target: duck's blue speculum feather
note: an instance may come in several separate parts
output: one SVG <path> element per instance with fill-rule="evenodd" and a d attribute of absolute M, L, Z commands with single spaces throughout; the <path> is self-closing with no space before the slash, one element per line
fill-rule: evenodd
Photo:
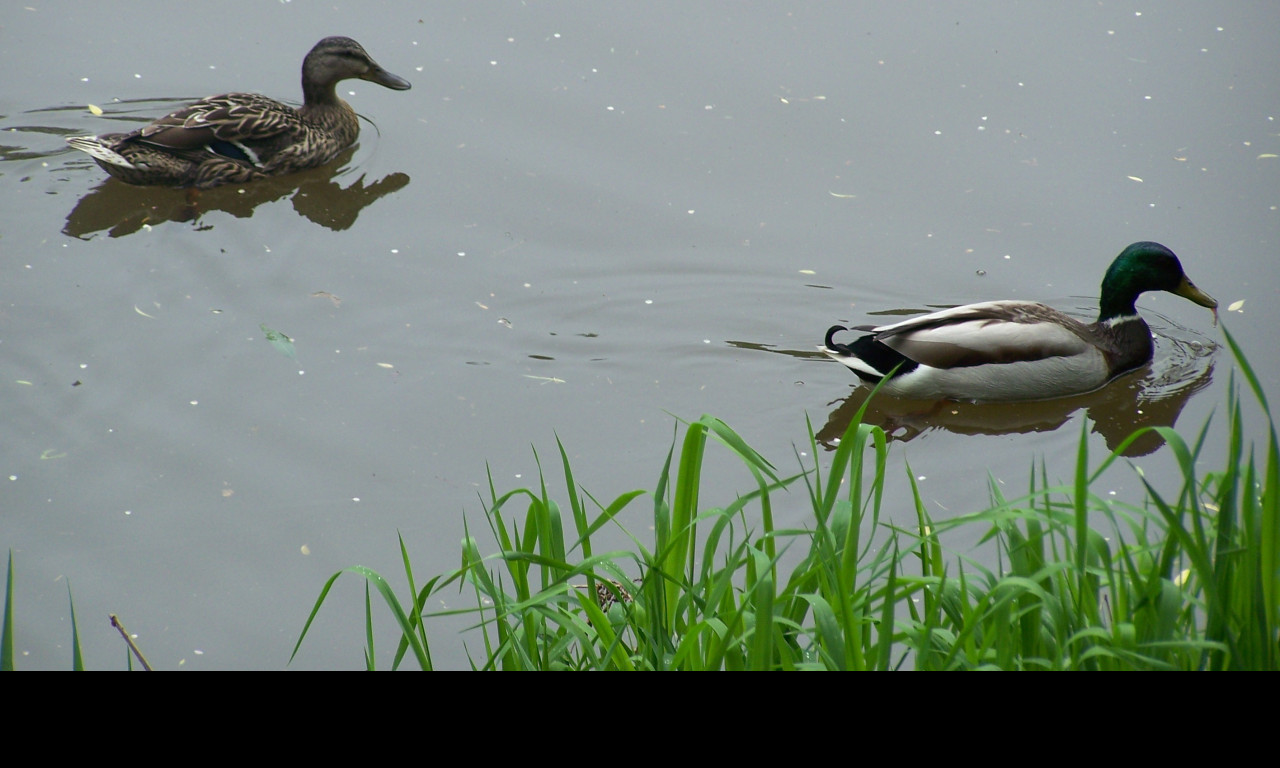
<path fill-rule="evenodd" d="M 335 94 L 338 81 L 354 78 L 364 79 L 395 90 L 408 90 L 411 83 L 379 66 L 357 42 L 347 37 L 328 37 L 316 44 L 304 59 L 302 70 L 303 106 L 297 109 L 259 94 L 229 93 L 202 99 L 130 133 L 68 138 L 69 145 L 87 153 L 112 176 L 132 184 L 206 188 L 303 170 L 325 164 L 356 140 L 360 128 L 355 111 Z"/>

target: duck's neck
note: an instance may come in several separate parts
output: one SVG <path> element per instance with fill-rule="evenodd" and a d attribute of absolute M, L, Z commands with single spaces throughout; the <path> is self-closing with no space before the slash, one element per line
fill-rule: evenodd
<path fill-rule="evenodd" d="M 304 121 L 337 137 L 339 143 L 345 145 L 355 141 L 358 131 L 358 118 L 352 108 L 336 95 L 336 83 L 321 84 L 304 82 L 304 104 L 298 111 Z"/>
<path fill-rule="evenodd" d="M 1154 352 L 1151 330 L 1147 324 L 1136 312 L 1131 310 L 1128 314 L 1116 316 L 1106 320 L 1100 320 L 1093 328 L 1109 342 L 1101 346 L 1113 375 L 1140 367 L 1152 359 Z"/>
<path fill-rule="evenodd" d="M 1104 291 L 1100 304 L 1100 310 L 1097 323 L 1102 324 L 1111 322 L 1121 318 L 1126 318 L 1137 315 L 1136 304 L 1137 295 L 1124 291 Z"/>
<path fill-rule="evenodd" d="M 343 105 L 342 100 L 336 94 L 336 82 L 330 82 L 326 83 L 309 81 L 304 78 L 302 85 L 304 98 L 304 107 L 322 108 L 327 107 L 338 107 Z"/>

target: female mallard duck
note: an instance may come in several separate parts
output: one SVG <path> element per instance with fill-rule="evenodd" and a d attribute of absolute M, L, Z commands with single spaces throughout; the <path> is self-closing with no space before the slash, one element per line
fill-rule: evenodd
<path fill-rule="evenodd" d="M 302 68 L 303 105 L 298 109 L 257 94 L 231 93 L 205 98 L 132 132 L 68 138 L 68 144 L 89 154 L 109 174 L 131 184 L 207 188 L 293 172 L 325 164 L 356 140 L 360 128 L 355 111 L 336 95 L 335 86 L 344 79 L 359 78 L 396 90 L 409 90 L 410 83 L 380 67 L 355 40 L 344 37 L 328 37 L 317 43 L 305 57 Z"/>
<path fill-rule="evenodd" d="M 852 329 L 870 332 L 846 345 L 834 342 L 835 333 L 851 329 L 836 325 L 828 330 L 822 350 L 851 369 L 864 382 L 872 386 L 887 378 L 881 391 L 903 398 L 937 400 L 1008 401 L 1056 398 L 1096 390 L 1112 379 L 1150 362 L 1154 354 L 1151 330 L 1134 308 L 1140 293 L 1163 289 L 1216 311 L 1217 302 L 1189 281 L 1173 251 L 1155 242 L 1137 242 L 1124 249 L 1107 270 L 1101 286 L 1100 312 L 1097 321 L 1089 325 L 1040 303 L 1024 301 L 995 301 L 961 306 L 882 326 L 857 326 Z"/>

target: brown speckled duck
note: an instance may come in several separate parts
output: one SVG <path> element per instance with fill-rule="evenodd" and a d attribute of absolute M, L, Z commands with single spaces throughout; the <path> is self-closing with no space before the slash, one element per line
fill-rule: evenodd
<path fill-rule="evenodd" d="M 1124 249 L 1111 264 L 1101 284 L 1100 312 L 1097 321 L 1089 325 L 1043 304 L 1027 301 L 994 301 L 967 305 L 919 316 L 886 326 L 855 326 L 866 334 L 848 343 L 836 343 L 834 336 L 849 329 L 839 325 L 829 328 L 821 350 L 850 368 L 869 387 L 887 378 L 881 392 L 905 398 L 932 400 L 1012 401 L 1056 398 L 1096 390 L 1116 377 L 1151 362 L 1154 350 L 1150 328 L 1136 311 L 1135 302 L 1142 292 L 1159 290 L 1171 292 L 1216 311 L 1217 302 L 1190 282 L 1173 251 L 1155 242 L 1137 242 Z"/>
<path fill-rule="evenodd" d="M 317 43 L 305 57 L 302 67 L 303 105 L 297 109 L 259 94 L 231 93 L 204 98 L 132 132 L 67 138 L 69 145 L 90 155 L 107 173 L 130 184 L 206 188 L 279 175 L 323 165 L 356 140 L 360 128 L 355 111 L 335 94 L 337 82 L 357 77 L 396 90 L 409 90 L 411 83 L 379 66 L 354 39 L 330 36 Z"/>

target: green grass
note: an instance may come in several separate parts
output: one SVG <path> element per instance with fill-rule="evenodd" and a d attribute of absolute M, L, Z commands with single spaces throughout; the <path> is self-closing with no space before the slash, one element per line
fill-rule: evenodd
<path fill-rule="evenodd" d="M 16 626 L 13 613 L 13 596 L 14 584 L 13 555 L 11 549 L 8 554 L 8 558 L 3 617 L 0 621 L 0 671 L 13 671 L 15 667 L 14 631 Z M 81 671 L 85 670 L 78 626 L 70 586 L 68 582 L 68 596 L 70 609 L 71 641 L 72 658 L 71 667 L 73 671 Z"/>
<path fill-rule="evenodd" d="M 913 527 L 894 527 L 880 521 L 888 448 L 884 431 L 854 419 L 826 467 L 809 429 L 810 465 L 784 477 L 725 423 L 709 415 L 687 424 L 676 455 L 674 442 L 652 493 L 630 491 L 604 505 L 579 487 L 563 446 L 557 443 L 566 496 L 553 499 L 539 461 L 539 486 L 498 493 L 491 476 L 484 517 L 493 550 L 488 556 L 468 529 L 460 567 L 416 588 L 405 542 L 399 542 L 410 593 L 402 602 L 381 575 L 366 568 L 346 568 L 327 581 L 295 646 L 295 656 L 336 578 L 352 572 L 375 586 L 401 628 L 395 666 L 411 651 L 420 669 L 432 668 L 425 625 L 438 615 L 423 611 L 431 594 L 462 583 L 474 593 L 475 607 L 458 612 L 474 617 L 468 652 L 475 669 L 527 670 L 950 669 L 1280 669 L 1277 611 L 1280 606 L 1280 471 L 1274 422 L 1257 378 L 1230 335 L 1223 331 L 1244 379 L 1266 416 L 1263 457 L 1248 442 L 1235 373 L 1229 386 L 1226 466 L 1202 477 L 1196 474 L 1209 424 L 1190 443 L 1171 428 L 1155 428 L 1177 461 L 1182 480 L 1178 488 L 1156 488 L 1145 480 L 1141 504 L 1109 500 L 1090 489 L 1142 430 L 1094 465 L 1083 428 L 1070 484 L 1051 486 L 1043 462 L 1031 470 L 1026 496 L 1006 500 L 993 482 L 989 509 L 944 521 L 931 520 L 907 468 L 917 516 Z M 740 460 L 753 489 L 718 506 L 704 503 L 703 459 L 716 444 Z M 652 504 L 652 537 L 627 534 L 631 548 L 597 553 L 592 539 L 632 506 Z M 943 549 L 942 534 L 979 525 L 999 553 L 995 571 Z M 780 498 L 791 504 L 800 486 L 806 490 L 813 517 L 802 530 L 776 529 L 773 506 Z M 372 608 L 365 590 L 366 667 L 373 668 Z"/>

